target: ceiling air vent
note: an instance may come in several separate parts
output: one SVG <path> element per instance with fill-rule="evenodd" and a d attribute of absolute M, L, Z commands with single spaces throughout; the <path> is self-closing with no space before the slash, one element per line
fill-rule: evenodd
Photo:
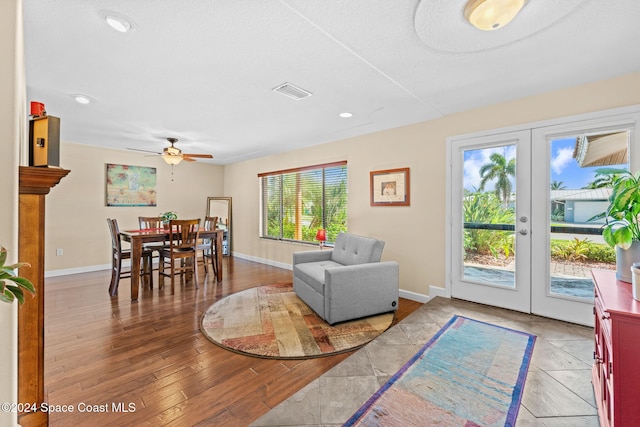
<path fill-rule="evenodd" d="M 312 95 L 312 93 L 305 90 L 301 88 L 297 87 L 290 83 L 284 83 L 272 89 L 274 91 L 286 96 L 295 100 L 300 100 L 304 98 L 308 97 Z"/>

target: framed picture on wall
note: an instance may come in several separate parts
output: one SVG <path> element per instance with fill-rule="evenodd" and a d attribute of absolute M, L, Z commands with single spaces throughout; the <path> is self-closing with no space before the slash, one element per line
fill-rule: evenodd
<path fill-rule="evenodd" d="M 106 206 L 156 206 L 156 168 L 126 165 L 112 164 L 106 164 Z"/>
<path fill-rule="evenodd" d="M 370 206 L 410 206 L 410 172 L 409 168 L 394 169 L 374 171 L 370 172 Z"/>

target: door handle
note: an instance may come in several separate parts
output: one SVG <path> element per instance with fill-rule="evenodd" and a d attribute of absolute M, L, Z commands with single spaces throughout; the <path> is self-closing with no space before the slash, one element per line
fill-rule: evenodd
<path fill-rule="evenodd" d="M 517 232 L 522 235 L 527 235 L 528 233 L 529 232 L 525 229 L 521 229 Z"/>

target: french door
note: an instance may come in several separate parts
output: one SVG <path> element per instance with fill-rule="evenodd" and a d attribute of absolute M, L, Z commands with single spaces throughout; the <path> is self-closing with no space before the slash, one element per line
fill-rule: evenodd
<path fill-rule="evenodd" d="M 530 310 L 529 298 L 531 289 L 530 260 L 530 190 L 531 182 L 530 159 L 531 131 L 520 131 L 456 141 L 449 147 L 452 151 L 452 248 L 451 295 L 455 297 L 525 312 Z"/>
<path fill-rule="evenodd" d="M 585 325 L 593 325 L 593 286 L 590 273 L 592 264 L 585 263 L 587 249 L 601 245 L 602 252 L 606 250 L 600 234 L 600 224 L 589 219 L 607 208 L 607 188 L 594 188 L 597 167 L 628 168 L 634 172 L 639 164 L 640 138 L 635 128 L 640 121 L 640 115 L 636 112 L 585 120 L 578 120 L 510 132 L 449 140 L 451 175 L 449 183 L 450 195 L 450 233 L 449 278 L 451 295 L 454 297 Z"/>

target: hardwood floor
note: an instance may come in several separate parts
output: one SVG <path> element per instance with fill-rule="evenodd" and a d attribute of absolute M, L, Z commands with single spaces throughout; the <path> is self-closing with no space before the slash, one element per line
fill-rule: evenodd
<path fill-rule="evenodd" d="M 291 271 L 231 257 L 224 257 L 224 280 L 217 283 L 201 272 L 199 289 L 177 283 L 173 291 L 167 279 L 163 290 L 159 290 L 154 276 L 155 288 L 141 290 L 138 302 L 130 302 L 129 279 L 121 281 L 119 295 L 112 298 L 108 293 L 110 271 L 87 273 L 46 279 L 45 312 L 45 384 L 51 426 L 196 426 L 245 426 L 353 353 L 306 360 L 271 360 L 240 355 L 223 349 L 208 341 L 198 330 L 201 314 L 216 300 L 232 293 L 267 283 L 291 282 Z M 422 305 L 417 302 L 401 299 L 396 317 L 398 322 Z M 65 404 L 74 412 L 52 412 L 63 409 Z"/>

